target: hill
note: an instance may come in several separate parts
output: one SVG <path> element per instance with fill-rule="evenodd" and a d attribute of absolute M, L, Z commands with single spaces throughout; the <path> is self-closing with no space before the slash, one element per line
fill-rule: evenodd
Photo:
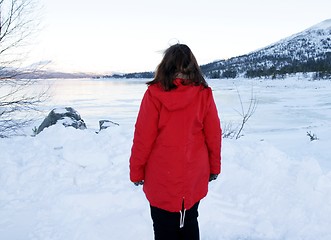
<path fill-rule="evenodd" d="M 331 74 L 331 19 L 328 19 L 303 31 L 281 40 L 264 48 L 255 51 L 248 54 L 224 60 L 217 61 L 201 66 L 203 73 L 210 78 L 232 78 L 240 76 L 249 77 L 273 77 L 300 72 L 315 72 L 322 77 Z"/>

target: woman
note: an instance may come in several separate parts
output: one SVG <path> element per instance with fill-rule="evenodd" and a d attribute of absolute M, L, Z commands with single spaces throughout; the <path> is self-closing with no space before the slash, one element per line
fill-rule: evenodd
<path fill-rule="evenodd" d="M 198 213 L 198 205 L 200 200 L 206 196 L 208 189 L 208 182 L 217 178 L 221 167 L 221 131 L 220 122 L 211 89 L 203 77 L 198 64 L 189 47 L 183 44 L 176 44 L 167 49 L 162 60 L 157 69 L 154 79 L 147 83 L 148 87 L 142 100 L 136 123 L 130 162 L 130 180 L 138 186 L 143 184 L 143 189 L 150 204 L 154 230 L 155 240 L 169 239 L 174 240 L 178 239 L 199 240 Z"/>

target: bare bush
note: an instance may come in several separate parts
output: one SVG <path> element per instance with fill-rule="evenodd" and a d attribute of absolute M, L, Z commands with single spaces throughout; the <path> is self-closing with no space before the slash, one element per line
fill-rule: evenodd
<path fill-rule="evenodd" d="M 240 102 L 241 108 L 241 112 L 237 111 L 241 117 L 242 119 L 241 124 L 238 131 L 236 135 L 236 139 L 240 138 L 243 135 L 241 134 L 243 130 L 245 125 L 247 122 L 255 112 L 257 105 L 258 101 L 254 95 L 253 87 L 251 91 L 251 96 L 247 110 L 246 108 L 245 110 L 244 105 L 239 92 L 237 88 L 238 97 Z"/>
<path fill-rule="evenodd" d="M 257 99 L 254 94 L 253 87 L 251 91 L 251 95 L 248 106 L 245 110 L 245 107 L 238 89 L 237 88 L 237 93 L 240 104 L 240 111 L 236 111 L 241 117 L 241 122 L 238 126 L 234 127 L 232 122 L 222 124 L 222 137 L 224 138 L 228 138 L 232 139 L 233 138 L 238 139 L 242 136 L 242 132 L 246 124 L 255 112 L 257 107 L 258 102 Z"/>
<path fill-rule="evenodd" d="M 47 89 L 40 88 L 37 92 L 33 89 L 36 84 L 36 80 L 18 79 L 12 80 L 6 80 L 6 84 L 1 83 L 0 86 L 0 137 L 4 137 L 18 134 L 20 130 L 29 125 L 33 121 L 33 117 L 34 113 L 38 112 L 38 108 L 39 104 L 45 101 L 48 97 L 47 93 Z"/>
<path fill-rule="evenodd" d="M 19 129 L 27 125 L 31 120 L 28 116 L 37 109 L 37 105 L 45 100 L 47 90 L 36 91 L 33 87 L 38 81 L 29 79 L 29 77 L 37 68 L 23 68 L 23 64 L 28 55 L 28 46 L 32 44 L 32 38 L 38 30 L 38 24 L 36 16 L 37 5 L 34 0 L 0 0 L 0 137 L 6 137 L 17 133 Z"/>
<path fill-rule="evenodd" d="M 307 135 L 310 139 L 310 141 L 318 140 L 318 138 L 313 132 L 312 134 L 310 130 L 308 133 L 307 131 Z"/>
<path fill-rule="evenodd" d="M 233 127 L 233 126 L 232 122 L 228 123 L 223 123 L 222 126 L 222 138 L 228 138 L 233 139 L 236 134 L 237 128 Z"/>

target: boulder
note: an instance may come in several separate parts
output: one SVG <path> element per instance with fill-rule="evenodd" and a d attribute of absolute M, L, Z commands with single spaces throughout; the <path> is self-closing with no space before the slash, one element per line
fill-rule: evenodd
<path fill-rule="evenodd" d="M 119 124 L 109 120 L 99 120 L 99 131 L 104 130 L 102 129 L 106 129 L 114 125 L 119 126 Z"/>
<path fill-rule="evenodd" d="M 39 134 L 43 129 L 56 124 L 58 123 L 62 123 L 65 127 L 69 127 L 69 126 L 73 127 L 77 129 L 86 129 L 86 125 L 84 121 L 76 110 L 71 107 L 66 107 L 64 108 L 56 108 L 51 111 L 38 128 L 37 130 L 37 134 Z"/>

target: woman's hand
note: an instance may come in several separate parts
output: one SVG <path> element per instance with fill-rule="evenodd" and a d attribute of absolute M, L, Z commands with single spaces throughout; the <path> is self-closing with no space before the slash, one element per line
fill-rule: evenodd
<path fill-rule="evenodd" d="M 135 182 L 134 183 L 135 186 L 143 185 L 144 184 L 144 180 L 141 181 Z"/>
<path fill-rule="evenodd" d="M 210 174 L 209 181 L 210 182 L 217 179 L 218 175 L 219 174 Z"/>

